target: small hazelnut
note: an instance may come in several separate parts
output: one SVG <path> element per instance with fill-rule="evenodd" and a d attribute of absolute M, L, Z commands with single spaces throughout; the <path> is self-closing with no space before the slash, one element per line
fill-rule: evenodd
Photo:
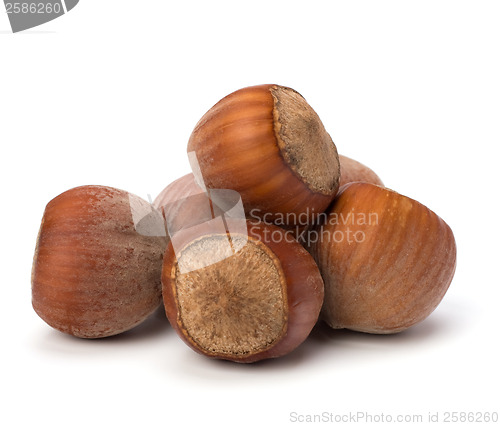
<path fill-rule="evenodd" d="M 325 283 L 325 299 L 321 316 L 332 328 L 342 328 L 371 333 L 394 333 L 402 331 L 426 318 L 438 305 L 446 293 L 454 274 L 456 263 L 456 247 L 453 234 L 449 226 L 431 210 L 416 201 L 385 188 L 367 183 L 350 183 L 343 188 L 327 212 L 326 222 L 315 228 L 314 241 L 309 248 L 318 265 Z"/>
<path fill-rule="evenodd" d="M 154 200 L 153 205 L 164 217 L 168 228 L 172 232 L 201 223 L 212 218 L 207 213 L 207 209 L 210 209 L 210 200 L 207 194 L 196 184 L 194 174 L 190 173 L 176 180 L 168 185 Z"/>
<path fill-rule="evenodd" d="M 136 326 L 152 313 L 161 303 L 161 271 L 163 254 L 167 241 L 161 215 L 151 209 L 150 204 L 136 196 L 122 190 L 101 186 L 82 186 L 63 193 L 48 203 L 44 213 L 35 251 L 32 273 L 32 305 L 38 315 L 51 326 L 63 332 L 82 338 L 98 338 L 118 334 Z"/>
<path fill-rule="evenodd" d="M 340 168 L 340 172 L 341 174 L 340 179 L 339 188 L 349 183 L 354 182 L 365 182 L 370 183 L 381 186 L 384 186 L 382 181 L 375 172 L 363 164 L 355 160 L 345 156 L 339 154 Z"/>

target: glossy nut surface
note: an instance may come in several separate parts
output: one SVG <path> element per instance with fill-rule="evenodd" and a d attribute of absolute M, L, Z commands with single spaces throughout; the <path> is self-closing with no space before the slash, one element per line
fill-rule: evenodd
<path fill-rule="evenodd" d="M 252 218 L 267 216 L 266 221 L 274 223 L 278 220 L 285 218 L 285 225 L 296 226 L 297 215 L 305 215 L 312 220 L 313 216 L 324 211 L 333 199 L 338 189 L 340 169 L 336 147 L 318 116 L 301 95 L 292 89 L 276 85 L 262 85 L 241 89 L 225 97 L 209 110 L 197 124 L 191 135 L 188 146 L 188 152 L 195 151 L 207 188 L 233 189 L 241 195 L 248 216 Z"/>

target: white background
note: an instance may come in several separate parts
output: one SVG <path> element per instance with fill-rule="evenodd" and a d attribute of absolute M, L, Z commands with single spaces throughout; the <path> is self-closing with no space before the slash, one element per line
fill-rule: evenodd
<path fill-rule="evenodd" d="M 1 217 L 3 228 L 0 251 L 2 277 L 1 318 L 1 425 L 55 425 L 292 424 L 292 414 L 368 412 L 372 414 L 423 414 L 456 411 L 500 411 L 498 350 L 499 303 L 498 158 L 500 134 L 500 1 L 269 1 L 264 2 L 84 0 L 67 15 L 25 33 L 11 34 L 6 14 L 0 12 L 0 77 Z M 388 187 L 418 200 L 442 216 L 454 231 L 458 248 L 458 265 L 455 278 L 440 307 L 424 322 L 397 336 L 373 336 L 318 328 L 298 350 L 282 359 L 247 366 L 211 360 L 194 353 L 178 339 L 161 312 L 135 330 L 121 336 L 95 341 L 78 340 L 50 329 L 30 307 L 30 270 L 37 232 L 46 203 L 61 192 L 84 183 L 121 187 L 145 198 L 154 197 L 171 181 L 189 171 L 185 145 L 192 129 L 203 113 L 222 97 L 238 88 L 261 83 L 287 84 L 302 93 L 319 114 L 341 152 L 372 167 Z"/>

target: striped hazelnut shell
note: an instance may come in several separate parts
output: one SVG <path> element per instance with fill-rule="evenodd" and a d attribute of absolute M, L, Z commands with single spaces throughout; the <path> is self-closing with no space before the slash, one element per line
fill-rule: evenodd
<path fill-rule="evenodd" d="M 152 212 L 149 203 L 125 191 L 103 186 L 82 186 L 65 192 L 47 203 L 37 241 L 32 272 L 32 304 L 35 311 L 44 321 L 57 330 L 82 338 L 97 338 L 115 335 L 133 328 L 149 316 L 161 303 L 161 271 L 163 254 L 168 240 L 162 233 L 163 222 L 157 212 Z M 132 212 L 143 214 L 142 221 L 137 223 Z"/>
<path fill-rule="evenodd" d="M 381 186 L 385 186 L 379 177 L 373 170 L 361 163 L 355 160 L 350 158 L 343 155 L 339 155 L 341 178 L 340 176 L 339 188 L 340 188 L 349 183 L 356 182 L 363 182 L 370 183 Z"/>
<path fill-rule="evenodd" d="M 196 184 L 194 174 L 190 173 L 176 180 L 168 185 L 156 198 L 153 203 L 154 207 L 162 213 L 167 225 L 167 229 L 171 232 L 175 232 L 180 229 L 189 227 L 203 222 L 210 218 L 210 211 L 207 212 L 207 208 L 210 209 L 210 202 L 206 193 Z"/>
<path fill-rule="evenodd" d="M 204 115 L 191 134 L 187 151 L 196 153 L 205 184 L 210 189 L 231 189 L 240 193 L 248 217 L 263 218 L 270 224 L 285 218 L 285 226 L 294 227 L 298 225 L 298 214 L 313 221 L 315 215 L 324 211 L 332 201 L 338 189 L 340 169 L 336 147 L 318 116 L 301 95 L 293 89 L 276 85 L 261 85 L 241 89 L 223 98 Z"/>
<path fill-rule="evenodd" d="M 388 189 L 368 183 L 350 183 L 343 188 L 327 213 L 326 222 L 316 228 L 310 250 L 319 267 L 325 283 L 325 299 L 321 317 L 333 328 L 345 328 L 362 332 L 383 334 L 400 332 L 423 320 L 434 311 L 444 296 L 452 280 L 456 265 L 456 243 L 450 227 L 436 214 L 418 202 Z"/>

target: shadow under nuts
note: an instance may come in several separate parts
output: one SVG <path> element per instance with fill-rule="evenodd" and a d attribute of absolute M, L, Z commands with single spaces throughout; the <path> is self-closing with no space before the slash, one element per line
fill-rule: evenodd
<path fill-rule="evenodd" d="M 32 304 L 38 315 L 51 326 L 63 332 L 82 338 L 97 338 L 111 336 L 133 328 L 149 316 L 161 303 L 161 271 L 163 255 L 167 242 L 161 217 L 151 209 L 150 204 L 136 196 L 117 189 L 101 186 L 84 186 L 69 190 L 50 201 L 45 209 L 35 251 L 32 274 Z"/>
<path fill-rule="evenodd" d="M 351 183 L 342 190 L 327 213 L 326 222 L 314 230 L 310 237 L 316 241 L 311 244 L 310 251 L 318 264 L 325 283 L 325 299 L 321 317 L 333 328 L 342 328 L 371 333 L 394 333 L 404 330 L 426 318 L 438 305 L 446 293 L 454 274 L 456 262 L 456 246 L 452 231 L 444 221 L 429 209 L 416 201 L 385 188 L 367 183 Z"/>

